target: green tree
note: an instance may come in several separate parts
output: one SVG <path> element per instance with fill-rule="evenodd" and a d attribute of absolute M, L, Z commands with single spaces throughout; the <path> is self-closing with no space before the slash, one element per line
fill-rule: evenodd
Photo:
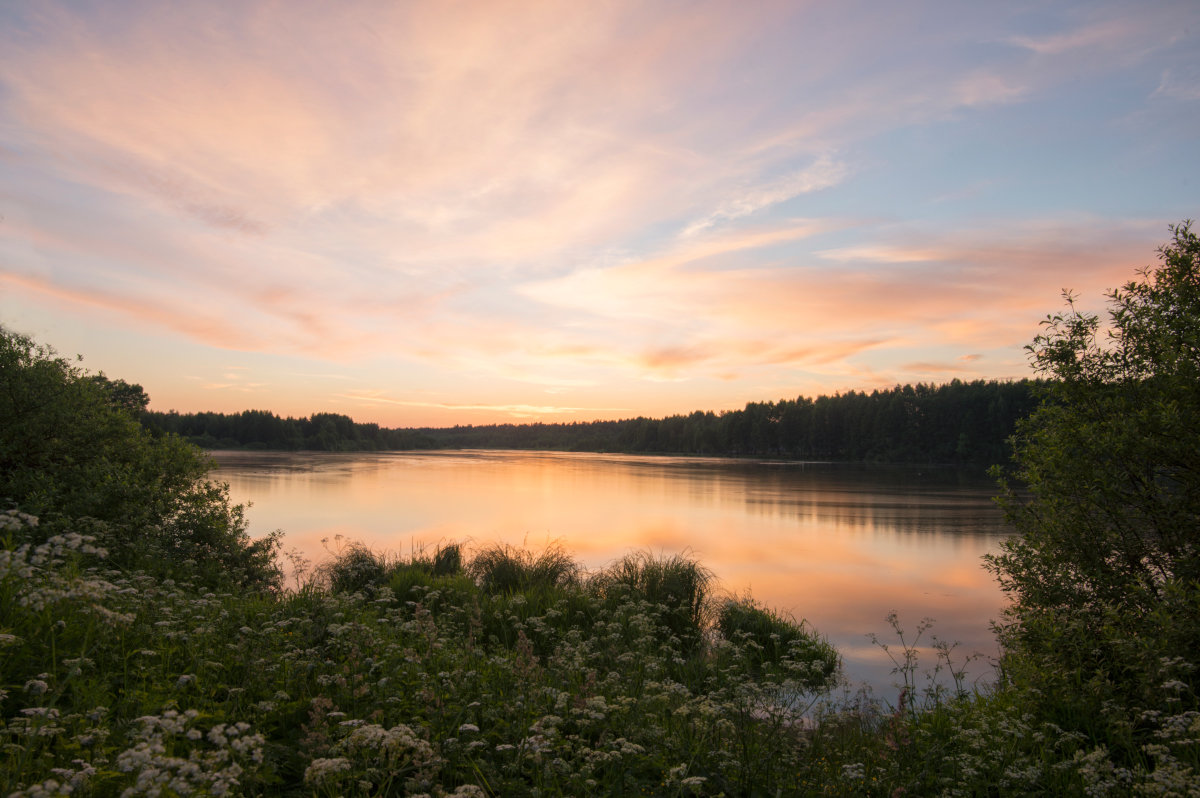
<path fill-rule="evenodd" d="M 1113 707 L 1152 706 L 1153 693 L 1167 678 L 1164 662 L 1200 663 L 1200 515 L 1200 243 L 1187 222 L 1170 228 L 1174 239 L 1159 250 L 1160 264 L 1138 271 L 1137 278 L 1110 293 L 1107 319 L 1079 310 L 1074 295 L 1066 293 L 1067 310 L 1044 320 L 1042 333 L 1027 347 L 1034 368 L 1046 378 L 1041 406 L 1019 425 L 1013 439 L 1016 470 L 1003 502 L 1016 533 L 988 563 L 1014 602 L 999 627 L 1008 677 L 1045 695 L 1070 695 L 1070 723 L 1114 730 Z M 1179 671 L 1189 684 L 1196 678 Z"/>
<path fill-rule="evenodd" d="M 229 504 L 227 488 L 208 479 L 211 462 L 201 451 L 173 435 L 153 435 L 136 420 L 144 395 L 140 387 L 89 376 L 84 370 L 27 337 L 0 327 L 0 500 L 41 518 L 42 536 L 62 531 L 86 531 L 100 536 L 113 564 L 216 581 L 261 585 L 275 583 L 279 575 L 273 558 L 279 543 L 279 532 L 258 540 L 249 539 L 241 506 Z"/>
<path fill-rule="evenodd" d="M 138 417 L 148 408 L 149 398 L 141 385 L 128 383 L 121 379 L 111 380 L 102 372 L 89 378 L 107 393 L 110 403 Z"/>

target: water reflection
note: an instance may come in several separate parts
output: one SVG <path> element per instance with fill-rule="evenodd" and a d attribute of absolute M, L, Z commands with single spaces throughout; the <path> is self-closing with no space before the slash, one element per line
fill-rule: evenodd
<path fill-rule="evenodd" d="M 807 620 L 840 648 L 853 678 L 887 686 L 891 662 L 867 642 L 867 633 L 890 633 L 884 618 L 893 609 L 910 630 L 925 616 L 937 619 L 933 631 L 944 639 L 961 641 L 965 650 L 995 654 L 989 624 L 1004 602 L 993 578 L 980 567 L 980 556 L 994 550 L 1006 531 L 991 498 L 995 489 L 986 475 L 943 469 L 756 462 L 723 459 L 487 451 L 373 454 L 217 452 L 217 478 L 228 482 L 234 500 L 253 503 L 248 512 L 252 534 L 283 528 L 288 546 L 317 561 L 327 556 L 321 541 L 339 535 L 400 554 L 450 540 L 479 545 L 500 542 L 537 548 L 558 540 L 588 568 L 599 568 L 634 548 L 666 553 L 690 551 L 717 574 L 725 591 L 753 594 L 759 601 Z"/>

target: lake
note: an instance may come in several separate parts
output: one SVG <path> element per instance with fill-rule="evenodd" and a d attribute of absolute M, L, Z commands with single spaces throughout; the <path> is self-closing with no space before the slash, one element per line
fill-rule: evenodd
<path fill-rule="evenodd" d="M 891 661 L 867 637 L 874 632 L 883 642 L 898 643 L 885 618 L 894 610 L 910 636 L 924 617 L 936 620 L 929 635 L 960 643 L 959 652 L 995 657 L 996 646 L 989 624 L 1005 603 L 1001 590 L 979 562 L 1008 534 L 992 498 L 996 486 L 983 472 L 941 468 L 760 461 L 714 458 L 475 450 L 426 452 L 348 453 L 214 452 L 217 479 L 228 483 L 233 501 L 248 504 L 251 535 L 284 529 L 286 550 L 295 549 L 315 562 L 328 558 L 330 549 L 351 540 L 400 555 L 446 542 L 464 542 L 468 548 L 501 542 L 537 550 L 557 541 L 588 569 L 599 568 L 635 549 L 664 554 L 689 553 L 717 574 L 722 591 L 751 595 L 759 602 L 808 622 L 840 649 L 850 680 L 871 685 L 879 695 L 889 695 Z M 991 665 L 982 660 L 969 669 L 972 677 L 990 678 Z M 921 661 L 932 666 L 932 654 L 925 649 Z"/>

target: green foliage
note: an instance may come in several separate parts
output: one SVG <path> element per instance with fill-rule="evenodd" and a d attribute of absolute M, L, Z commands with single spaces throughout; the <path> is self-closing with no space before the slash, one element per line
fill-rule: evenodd
<path fill-rule="evenodd" d="M 578 583 L 581 571 L 580 567 L 561 546 L 552 545 L 536 556 L 532 552 L 504 544 L 495 544 L 476 553 L 467 567 L 467 572 L 486 593 L 498 594 L 542 588 L 568 587 Z"/>
<path fill-rule="evenodd" d="M 1200 663 L 1200 645 L 1196 609 L 1200 602 L 1200 239 L 1184 224 L 1172 228 L 1173 241 L 1160 250 L 1160 265 L 1140 271 L 1137 278 L 1111 294 L 1107 321 L 1079 310 L 1070 294 L 1066 312 L 1049 317 L 1029 349 L 1035 369 L 1049 377 L 1042 406 L 1020 426 L 1014 439 L 1017 486 L 1009 489 L 1003 505 L 1017 532 L 988 563 L 1014 601 L 999 628 L 1005 678 L 1026 694 L 1046 697 L 1039 705 L 1060 727 L 1081 732 L 1126 765 L 1141 762 L 1154 725 L 1135 719 L 1197 710 L 1195 669 Z M 1159 685 L 1169 682 L 1181 687 L 1165 695 Z"/>
<path fill-rule="evenodd" d="M 0 512 L 0 735 L 0 794 L 19 796 L 148 794 L 533 796 L 611 794 L 799 794 L 801 776 L 811 774 L 802 719 L 814 696 L 791 668 L 750 674 L 743 659 L 685 650 L 679 639 L 664 633 L 656 610 L 641 598 L 596 597 L 579 584 L 535 582 L 524 591 L 487 593 L 461 572 L 433 575 L 436 553 L 388 563 L 393 581 L 418 572 L 426 584 L 412 584 L 404 598 L 381 585 L 370 591 L 332 592 L 311 584 L 291 595 L 214 591 L 194 583 L 110 570 L 85 536 L 60 534 L 36 546 L 36 519 Z M 348 547 L 339 559 L 365 562 L 361 547 Z"/>
<path fill-rule="evenodd" d="M 87 375 L 82 369 L 20 334 L 0 328 L 0 499 L 41 517 L 41 535 L 84 528 L 101 539 L 112 563 L 167 574 L 187 573 L 191 577 L 250 586 L 276 585 L 279 574 L 274 562 L 278 533 L 253 542 L 248 537 L 241 507 L 230 505 L 225 487 L 207 481 L 210 459 L 194 447 L 173 436 L 154 436 L 140 426 L 135 416 L 145 397 L 139 386 Z"/>
<path fill-rule="evenodd" d="M 589 588 L 604 598 L 621 601 L 632 597 L 664 610 L 666 623 L 670 631 L 681 639 L 688 648 L 696 648 L 709 622 L 711 613 L 710 601 L 714 575 L 694 559 L 678 554 L 665 557 L 656 557 L 648 552 L 636 552 L 627 555 L 589 579 Z"/>
<path fill-rule="evenodd" d="M 747 597 L 727 598 L 719 604 L 716 613 L 716 628 L 724 639 L 738 647 L 749 664 L 752 673 L 761 674 L 765 668 L 778 667 L 787 660 L 800 661 L 817 665 L 810 681 L 814 687 L 826 684 L 839 670 L 839 656 L 835 648 L 800 623 L 787 618 Z"/>
<path fill-rule="evenodd" d="M 435 576 L 452 576 L 462 572 L 464 567 L 463 562 L 462 546 L 456 542 L 444 545 L 438 545 L 429 564 L 430 572 Z"/>
<path fill-rule="evenodd" d="M 138 418 L 146 411 L 149 403 L 149 397 L 140 384 L 130 384 L 121 379 L 112 380 L 101 373 L 89 377 L 107 396 L 110 404 Z"/>
<path fill-rule="evenodd" d="M 1004 587 L 1027 609 L 1094 609 L 1098 618 L 1114 606 L 1136 615 L 1152 610 L 1161 601 L 1166 585 L 1200 580 L 1200 547 L 1196 532 L 1200 518 L 1200 242 L 1187 225 L 1174 228 L 1175 242 L 1161 250 L 1162 265 L 1110 294 L 1109 328 L 1103 331 L 1099 317 L 1078 311 L 1069 296 L 1068 312 L 1048 318 L 1044 331 L 1029 348 L 1036 369 L 1057 379 L 1046 383 L 1044 404 L 1019 427 L 1015 441 L 1016 477 L 1028 489 L 1028 498 L 1013 491 L 1005 502 L 1008 516 L 1021 534 L 1006 545 L 1004 553 L 992 561 Z"/>
<path fill-rule="evenodd" d="M 316 576 L 334 593 L 352 593 L 382 586 L 388 577 L 390 569 L 384 555 L 377 554 L 363 544 L 354 542 L 337 552 L 333 560 L 323 564 L 316 569 Z"/>

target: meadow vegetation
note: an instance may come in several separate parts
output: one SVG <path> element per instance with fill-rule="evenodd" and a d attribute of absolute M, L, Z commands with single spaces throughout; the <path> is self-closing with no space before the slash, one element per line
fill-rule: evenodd
<path fill-rule="evenodd" d="M 277 533 L 252 540 L 224 489 L 208 482 L 205 455 L 171 436 L 149 434 L 135 420 L 141 401 L 129 385 L 96 378 L 17 333 L 0 331 L 0 530 L 0 786 L 7 795 L 455 795 L 1200 795 L 1200 624 L 1200 241 L 1182 224 L 1152 269 L 1112 294 L 1108 323 L 1074 309 L 1050 318 L 1029 351 L 1044 383 L 1042 405 L 1018 427 L 1004 501 L 1017 534 L 988 563 L 1014 601 L 996 626 L 1003 649 L 995 685 L 978 691 L 953 645 L 935 641 L 933 663 L 916 658 L 926 622 L 909 634 L 895 617 L 886 647 L 903 690 L 893 705 L 843 683 L 836 651 L 814 631 L 743 596 L 719 596 L 713 575 L 691 558 L 634 553 L 589 573 L 558 547 L 536 552 L 499 546 L 470 551 L 455 543 L 397 558 L 349 543 L 315 569 L 294 558 L 295 583 L 284 586 Z"/>

